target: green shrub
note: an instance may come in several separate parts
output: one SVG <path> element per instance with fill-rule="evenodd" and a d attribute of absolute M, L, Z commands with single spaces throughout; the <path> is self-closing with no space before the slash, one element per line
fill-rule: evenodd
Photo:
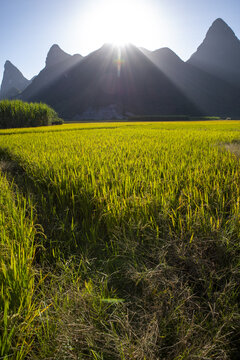
<path fill-rule="evenodd" d="M 52 125 L 62 125 L 64 122 L 64 120 L 60 118 L 57 119 L 52 122 Z"/>
<path fill-rule="evenodd" d="M 30 103 L 24 102 L 20 100 L 4 100 L 0 102 L 0 128 L 10 128 L 31 127 L 44 126 L 51 125 L 55 123 L 62 123 L 62 120 L 58 118 L 57 114 L 52 108 L 45 104 L 41 103 Z"/>

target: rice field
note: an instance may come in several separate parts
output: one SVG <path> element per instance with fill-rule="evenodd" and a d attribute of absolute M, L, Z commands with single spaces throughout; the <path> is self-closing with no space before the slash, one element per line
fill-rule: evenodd
<path fill-rule="evenodd" d="M 1 242 L 1 282 L 0 313 L 0 355 L 2 359 L 87 359 L 122 360 L 239 359 L 240 347 L 240 298 L 239 294 L 240 274 L 240 169 L 239 165 L 240 121 L 206 121 L 200 122 L 74 124 L 43 128 L 0 130 Z"/>

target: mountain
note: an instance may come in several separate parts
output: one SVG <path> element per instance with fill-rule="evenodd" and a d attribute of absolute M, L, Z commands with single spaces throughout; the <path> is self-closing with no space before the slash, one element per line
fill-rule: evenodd
<path fill-rule="evenodd" d="M 202 44 L 198 48 L 196 52 L 192 55 L 188 61 L 188 63 L 198 68 L 216 76 L 226 81 L 234 84 L 240 86 L 240 42 L 230 27 L 221 19 L 216 19 L 208 31 Z"/>
<path fill-rule="evenodd" d="M 6 98 L 7 99 L 15 97 L 17 95 L 29 85 L 31 81 L 26 79 L 23 75 L 11 62 L 7 60 L 5 63 L 4 67 L 4 71 L 3 78 L 0 91 L 0 99 Z"/>
<path fill-rule="evenodd" d="M 202 43 L 188 61 L 184 63 L 170 48 L 163 48 L 152 51 L 142 48 L 138 48 L 130 44 L 121 48 L 108 44 L 104 45 L 84 58 L 80 55 L 70 55 L 66 53 L 57 45 L 53 45 L 48 52 L 44 69 L 33 79 L 31 84 L 20 94 L 19 98 L 29 101 L 42 101 L 54 107 L 63 118 L 70 119 L 102 119 L 123 118 L 126 114 L 147 115 L 186 115 L 207 115 L 227 117 L 240 117 L 240 42 L 229 26 L 221 19 L 217 19 L 210 27 Z"/>
<path fill-rule="evenodd" d="M 41 100 L 51 105 L 64 117 L 71 119 L 79 116 L 83 113 L 92 113 L 93 109 L 99 112 L 101 110 L 118 109 L 119 113 L 150 114 L 178 114 L 195 113 L 198 111 L 192 103 L 156 65 L 149 59 L 136 47 L 130 44 L 122 49 L 109 44 L 105 44 L 104 46 L 86 57 L 80 62 L 70 69 L 67 74 L 61 75 L 58 80 L 30 99 L 33 100 Z"/>
<path fill-rule="evenodd" d="M 188 80 L 189 66 L 175 53 L 171 49 L 164 47 L 154 51 L 150 51 L 146 49 L 140 48 L 144 55 L 146 55 L 152 62 L 154 64 L 178 87 L 186 94 L 186 86 L 184 85 Z"/>
<path fill-rule="evenodd" d="M 70 55 L 65 52 L 56 44 L 54 44 L 50 49 L 47 55 L 47 56 L 45 64 L 46 64 L 46 68 L 50 68 L 50 67 L 62 62 L 63 62 L 71 58 L 71 55 Z"/>
<path fill-rule="evenodd" d="M 36 76 L 34 78 L 32 82 L 21 95 L 20 98 L 27 101 L 37 97 L 39 93 L 44 91 L 46 89 L 53 83 L 62 75 L 67 76 L 67 72 L 73 67 L 81 61 L 83 57 L 78 54 L 72 56 L 63 51 L 56 43 L 50 49 L 47 55 L 44 69 Z"/>
<path fill-rule="evenodd" d="M 208 115 L 229 116 L 235 117 L 240 115 L 240 79 L 239 75 L 240 67 L 240 48 L 239 41 L 233 32 L 223 20 L 217 19 L 212 25 L 208 31 L 205 39 L 198 49 L 186 63 L 181 60 L 173 51 L 167 48 L 162 48 L 152 52 L 145 49 L 141 49 L 143 52 L 170 80 L 200 109 L 201 113 Z"/>
<path fill-rule="evenodd" d="M 172 50 L 166 47 L 162 48 L 161 48 L 154 51 L 150 51 L 146 49 L 142 48 L 141 49 L 142 52 L 160 69 L 165 73 L 169 75 L 174 75 L 172 76 L 176 75 L 171 73 L 173 72 L 177 72 L 182 71 L 185 65 L 184 61 L 180 59 L 181 58 L 175 54 Z"/>

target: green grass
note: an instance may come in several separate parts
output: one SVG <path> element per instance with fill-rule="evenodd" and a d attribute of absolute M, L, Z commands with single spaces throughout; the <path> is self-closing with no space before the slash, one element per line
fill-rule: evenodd
<path fill-rule="evenodd" d="M 205 122 L 88 124 L 18 130 L 0 131 L 0 156 L 7 166 L 1 166 L 9 182 L 14 181 L 18 187 L 13 189 L 2 179 L 10 195 L 8 214 L 7 223 L 11 222 L 15 211 L 22 220 L 16 221 L 11 225 L 13 230 L 21 226 L 22 239 L 16 242 L 25 248 L 23 258 L 18 247 L 14 249 L 7 244 L 16 244 L 3 236 L 2 241 L 7 264 L 11 264 L 11 256 L 16 257 L 18 269 L 18 282 L 28 275 L 31 279 L 21 311 L 25 312 L 34 325 L 24 328 L 24 315 L 17 319 L 19 341 L 11 334 L 12 324 L 4 325 L 13 315 L 3 315 L 2 342 L 7 344 L 2 356 L 10 356 L 19 347 L 23 348 L 21 358 L 44 359 L 140 359 L 144 360 L 171 359 L 238 359 L 240 327 L 239 305 L 240 227 L 239 219 L 240 181 L 239 158 L 231 150 L 231 144 L 236 144 L 240 137 L 240 123 L 236 121 Z M 16 314 L 19 310 L 2 299 L 2 313 Z M 2 276 L 2 287 L 14 294 L 16 278 L 7 284 Z M 37 235 L 37 224 L 41 224 L 43 234 Z M 22 258 L 29 261 L 26 269 Z M 14 239 L 14 230 L 7 238 Z"/>
<path fill-rule="evenodd" d="M 32 103 L 24 102 L 20 100 L 2 100 L 0 103 L 0 129 L 12 128 L 35 127 L 51 125 L 62 124 L 63 120 L 59 119 L 58 115 L 52 108 L 45 104 L 41 103 Z"/>
<path fill-rule="evenodd" d="M 39 325 L 37 320 L 44 311 L 43 305 L 38 300 L 35 290 L 40 281 L 41 276 L 32 265 L 36 249 L 36 244 L 34 244 L 34 239 L 39 231 L 38 227 L 34 224 L 33 208 L 30 202 L 18 193 L 14 194 L 13 186 L 10 186 L 4 176 L 0 175 L 0 246 L 1 250 L 0 257 L 0 264 L 1 268 L 0 279 L 1 288 L 0 295 L 0 310 L 1 308 L 0 327 L 1 334 L 0 341 L 0 353 L 1 359 L 24 359 L 29 352 L 36 332 Z M 1 163 L 2 168 L 5 163 Z"/>

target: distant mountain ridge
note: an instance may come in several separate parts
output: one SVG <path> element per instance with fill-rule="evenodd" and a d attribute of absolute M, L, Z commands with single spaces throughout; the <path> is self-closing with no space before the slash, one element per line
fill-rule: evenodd
<path fill-rule="evenodd" d="M 5 63 L 4 67 L 4 71 L 3 78 L 0 91 L 0 99 L 13 97 L 17 95 L 27 87 L 31 82 L 31 80 L 26 79 L 20 71 L 8 60 Z"/>
<path fill-rule="evenodd" d="M 100 120 L 101 116 L 117 118 L 123 118 L 126 114 L 147 115 L 208 115 L 240 117 L 240 42 L 230 27 L 221 19 L 216 19 L 207 32 L 205 39 L 188 61 L 184 62 L 170 48 L 163 48 L 152 51 L 142 48 L 138 48 L 131 44 L 121 49 L 107 43 L 84 58 L 80 55 L 70 55 L 66 53 L 56 44 L 51 47 L 47 55 L 45 68 L 23 89 L 18 97 L 27 101 L 42 101 L 54 107 L 63 118 L 70 119 L 80 119 L 93 117 Z"/>
<path fill-rule="evenodd" d="M 160 113 L 166 114 L 173 113 L 175 114 L 182 113 L 196 112 L 196 108 L 162 71 L 159 70 L 138 48 L 131 44 L 121 49 L 121 57 L 119 54 L 119 49 L 113 45 L 105 44 L 101 48 L 90 54 L 75 66 L 69 70 L 67 76 L 61 76 L 45 90 L 30 98 L 30 100 L 38 101 L 40 100 L 52 105 L 64 118 L 73 118 L 91 109 L 95 109 L 99 112 L 101 108 L 104 108 L 115 104 L 121 113 L 151 114 Z"/>

